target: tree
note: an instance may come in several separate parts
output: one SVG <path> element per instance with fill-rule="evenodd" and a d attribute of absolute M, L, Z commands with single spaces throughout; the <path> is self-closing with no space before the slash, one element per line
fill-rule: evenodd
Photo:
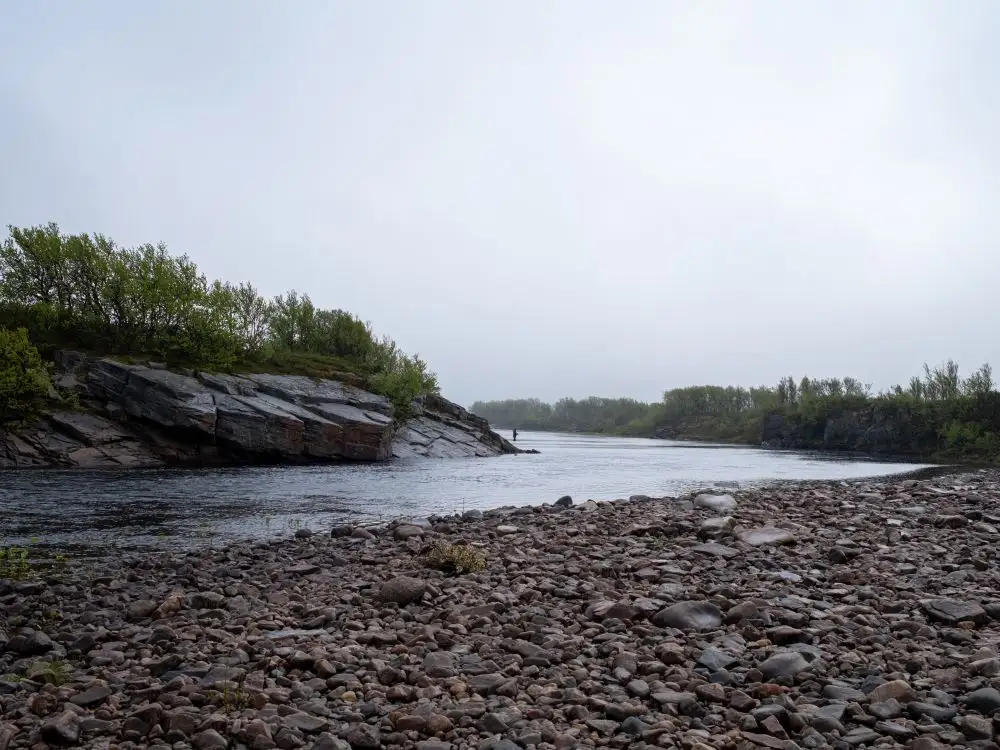
<path fill-rule="evenodd" d="M 50 383 L 38 351 L 29 341 L 27 331 L 23 328 L 12 330 L 0 327 L 0 420 L 7 421 L 25 416 L 47 395 Z"/>

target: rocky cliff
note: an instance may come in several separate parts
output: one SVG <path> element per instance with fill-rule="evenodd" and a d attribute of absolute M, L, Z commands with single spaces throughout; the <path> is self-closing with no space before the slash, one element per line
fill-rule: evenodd
<path fill-rule="evenodd" d="M 202 373 L 181 374 L 157 367 L 127 364 L 110 359 L 92 361 L 73 353 L 62 353 L 56 360 L 62 370 L 55 383 L 61 391 L 77 393 L 81 407 L 49 412 L 34 422 L 0 434 L 0 468 L 122 468 L 270 463 L 315 463 L 341 461 L 381 462 L 392 458 L 493 456 L 520 452 L 513 445 L 492 431 L 485 420 L 438 396 L 429 396 L 416 403 L 413 417 L 401 425 L 394 422 L 392 405 L 386 398 L 337 381 L 268 374 L 229 375 Z"/>

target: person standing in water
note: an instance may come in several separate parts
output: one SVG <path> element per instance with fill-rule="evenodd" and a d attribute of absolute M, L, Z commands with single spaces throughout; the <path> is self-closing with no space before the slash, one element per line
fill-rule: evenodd
<path fill-rule="evenodd" d="M 517 436 L 518 432 L 516 428 L 514 428 L 513 431 L 513 441 L 516 442 L 517 440 Z"/>

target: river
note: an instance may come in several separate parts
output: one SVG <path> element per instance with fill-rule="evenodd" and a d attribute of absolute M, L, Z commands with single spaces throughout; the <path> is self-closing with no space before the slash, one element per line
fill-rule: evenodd
<path fill-rule="evenodd" d="M 424 459 L 370 465 L 102 472 L 58 471 L 0 473 L 0 546 L 28 544 L 86 550 L 172 548 L 237 539 L 287 536 L 302 527 L 325 533 L 332 525 L 350 522 L 370 523 L 402 516 L 415 518 L 502 506 L 551 502 L 568 493 L 576 500 L 620 498 L 635 494 L 667 496 L 706 486 L 736 487 L 788 479 L 848 479 L 900 473 L 926 466 L 836 459 L 827 456 L 669 441 L 523 432 L 519 434 L 518 447 L 539 449 L 540 454 L 481 459 Z"/>

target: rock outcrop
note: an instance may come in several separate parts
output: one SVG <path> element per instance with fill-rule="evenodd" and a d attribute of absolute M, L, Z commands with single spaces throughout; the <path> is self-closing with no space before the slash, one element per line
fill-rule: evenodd
<path fill-rule="evenodd" d="M 78 393 L 81 408 L 51 412 L 30 425 L 0 435 L 0 468 L 54 467 L 119 468 L 216 465 L 238 463 L 312 463 L 344 460 L 374 462 L 395 458 L 438 457 L 483 457 L 520 452 L 510 443 L 491 430 L 486 421 L 439 396 L 429 396 L 414 404 L 414 416 L 400 426 L 394 421 L 392 404 L 384 397 L 338 381 L 269 374 L 232 375 L 203 373 L 182 374 L 153 366 L 133 365 L 106 358 L 88 363 L 85 358 L 63 354 L 56 360 L 65 370 L 56 380 L 59 389 Z"/>

